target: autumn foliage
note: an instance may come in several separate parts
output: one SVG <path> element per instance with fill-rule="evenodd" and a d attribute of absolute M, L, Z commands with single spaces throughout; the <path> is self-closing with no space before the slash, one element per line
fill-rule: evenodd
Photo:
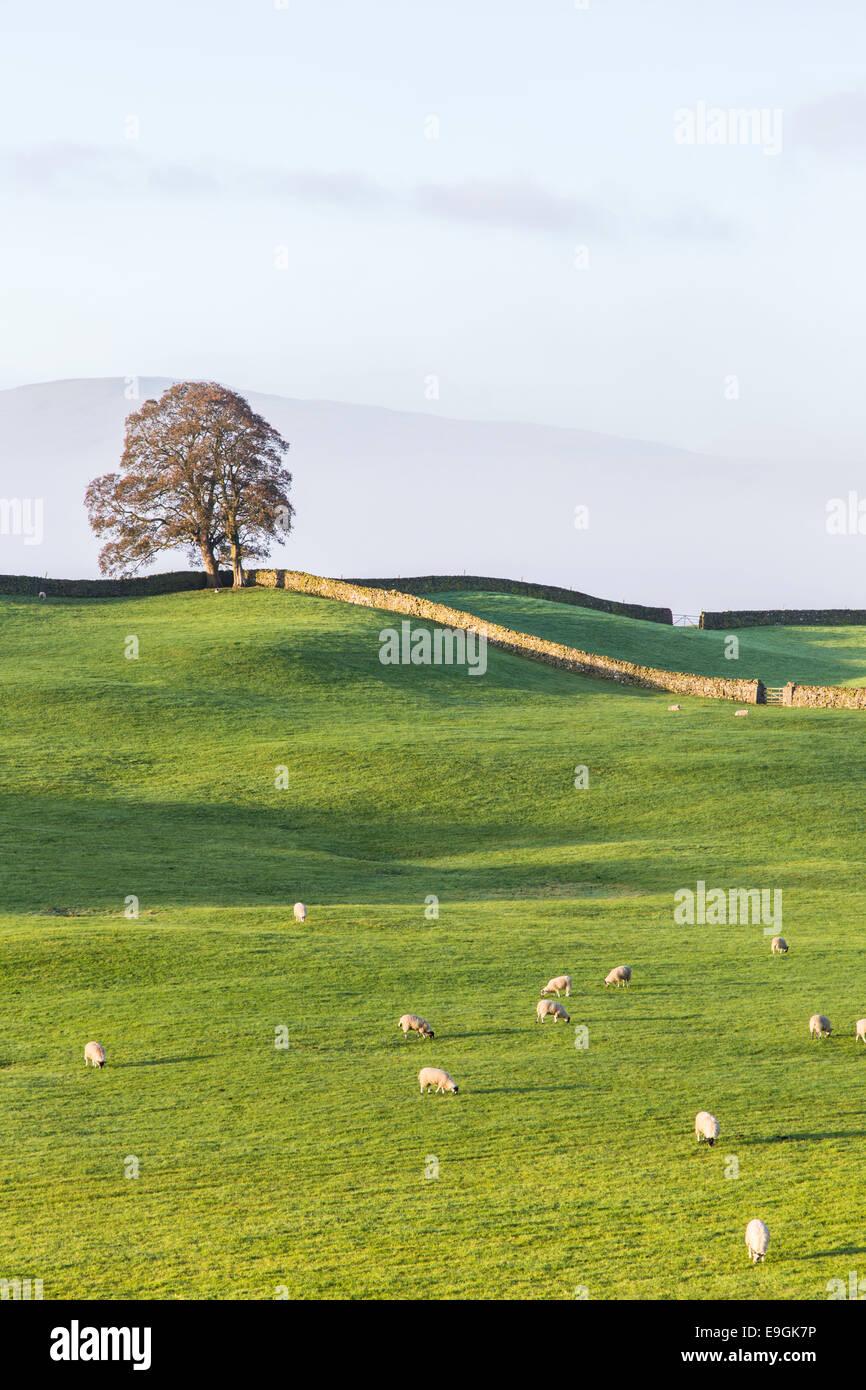
<path fill-rule="evenodd" d="M 158 401 L 150 399 L 128 417 L 120 471 L 95 478 L 86 489 L 85 504 L 94 533 L 107 539 L 98 560 L 105 575 L 130 575 L 151 563 L 160 552 L 181 549 L 192 560 L 202 559 L 211 586 L 216 586 L 220 562 L 231 563 L 236 588 L 245 583 L 244 561 L 267 558 L 271 544 L 289 535 L 294 511 L 288 497 L 292 476 L 281 464 L 289 445 L 238 393 L 215 383 L 182 382 L 167 389 Z"/>

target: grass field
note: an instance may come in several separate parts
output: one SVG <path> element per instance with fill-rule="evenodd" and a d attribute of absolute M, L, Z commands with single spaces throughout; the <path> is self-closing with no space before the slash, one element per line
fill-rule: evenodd
<path fill-rule="evenodd" d="M 681 699 L 681 714 L 667 714 L 668 697 L 584 679 L 490 649 L 488 673 L 380 665 L 378 633 L 394 616 L 286 593 L 254 591 L 109 601 L 0 600 L 2 783 L 0 801 L 0 1277 L 43 1278 L 45 1297 L 324 1297 L 629 1298 L 825 1298 L 827 1280 L 866 1272 L 861 1186 L 866 1123 L 866 1048 L 854 1046 L 854 1020 L 866 1014 L 863 949 L 866 743 L 858 713 L 757 707 L 738 721 L 729 702 Z M 686 633 L 497 596 L 473 596 L 474 611 L 601 651 L 622 637 L 616 654 L 684 667 L 668 650 L 717 661 L 722 635 Z M 822 670 L 822 680 L 866 678 L 866 628 L 829 635 L 779 629 L 741 634 L 764 680 Z M 789 957 L 772 959 L 761 926 L 674 926 L 673 893 L 701 879 L 714 886 L 782 888 Z M 574 1027 L 533 1022 L 539 987 L 560 970 L 572 974 L 571 1022 L 588 1028 L 589 1048 L 576 1049 Z M 459 1080 L 460 1096 L 418 1096 L 417 1069 L 433 1061 Z M 757 1214 L 773 1234 L 766 1265 L 750 1267 L 742 1232 Z M 409 1010 L 432 1021 L 435 1043 L 403 1042 L 396 1019 Z M 721 1119 L 719 1146 L 697 1149 L 692 1121 L 702 1107 Z M 602 976 L 619 962 L 633 965 L 631 990 L 604 990 Z M 84 1071 L 83 1044 L 94 1037 L 107 1047 L 105 1071 Z M 813 1011 L 830 1015 L 834 1037 L 811 1044 L 806 1023 Z M 589 788 L 574 789 L 575 765 L 589 767 Z M 427 896 L 439 897 L 439 920 L 424 918 Z M 309 906 L 306 925 L 291 919 L 297 898 Z M 123 657 L 127 636 L 139 638 L 139 659 Z M 139 898 L 139 917 L 123 917 L 127 896 Z"/>

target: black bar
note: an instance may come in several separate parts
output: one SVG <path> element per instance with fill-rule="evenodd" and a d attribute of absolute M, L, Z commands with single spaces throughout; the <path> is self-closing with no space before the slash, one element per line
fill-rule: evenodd
<path fill-rule="evenodd" d="M 517 1371 L 521 1354 L 543 1375 L 546 1366 L 554 1378 L 608 1362 L 611 1371 L 641 1368 L 700 1377 L 708 1368 L 735 1374 L 742 1368 L 774 1375 L 797 1371 L 820 1376 L 855 1369 L 862 1344 L 863 1318 L 848 1298 L 815 1302 L 567 1302 L 317 1302 L 5 1302 L 1 1311 L 5 1363 L 55 1379 L 133 1376 L 133 1383 L 185 1374 L 226 1376 L 282 1368 L 291 1379 L 301 1371 L 300 1357 L 321 1361 L 318 1374 L 329 1380 L 344 1359 L 357 1367 L 379 1363 L 384 1384 L 413 1370 L 430 1386 L 437 1367 L 463 1378 L 476 1360 L 492 1368 L 501 1362 Z M 108 1359 L 88 1359 L 92 1349 Z M 115 1349 L 127 1360 L 110 1359 Z"/>

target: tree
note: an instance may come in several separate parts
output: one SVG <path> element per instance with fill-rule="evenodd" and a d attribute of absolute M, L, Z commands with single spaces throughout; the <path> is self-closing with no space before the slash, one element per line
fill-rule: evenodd
<path fill-rule="evenodd" d="M 264 419 L 253 413 L 245 399 L 218 387 L 225 400 L 224 408 L 212 431 L 213 445 L 212 466 L 216 484 L 217 507 L 232 569 L 235 588 L 245 584 L 244 558 L 266 559 L 273 540 L 287 536 L 291 528 L 293 509 L 287 495 L 292 475 L 280 465 L 288 445 Z"/>
<path fill-rule="evenodd" d="M 180 548 L 192 559 L 201 556 L 212 588 L 218 583 L 218 555 L 225 550 L 231 558 L 236 587 L 245 583 L 243 557 L 265 558 L 269 541 L 285 538 L 291 528 L 293 509 L 287 497 L 292 475 L 280 465 L 288 444 L 240 395 L 215 383 L 184 382 L 167 389 L 158 401 L 149 400 L 128 418 L 120 471 L 93 479 L 84 499 L 94 533 L 109 538 L 98 559 L 104 574 L 130 574 L 152 562 L 161 551 Z"/>

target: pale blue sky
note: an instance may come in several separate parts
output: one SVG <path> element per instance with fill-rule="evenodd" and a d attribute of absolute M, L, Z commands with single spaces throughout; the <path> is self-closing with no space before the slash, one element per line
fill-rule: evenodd
<path fill-rule="evenodd" d="M 728 4 L 593 0 L 584 12 L 570 0 L 390 2 L 203 0 L 139 5 L 4 4 L 0 92 L 2 220 L 0 387 L 61 377 L 135 375 L 213 377 L 247 389 L 475 418 L 528 420 L 597 430 L 741 456 L 862 460 L 866 217 L 866 13 L 856 1 L 732 0 Z M 782 148 L 683 146 L 674 141 L 674 111 L 699 104 L 782 111 Z M 739 399 L 725 399 L 725 378 L 738 377 Z M 587 269 L 573 266 L 578 244 L 590 249 Z M 425 139 L 425 117 L 439 120 L 439 139 Z M 429 375 L 439 378 L 439 400 L 424 395 Z M 129 116 L 141 122 L 137 140 L 124 137 Z M 275 267 L 275 248 L 285 246 L 289 268 Z"/>

